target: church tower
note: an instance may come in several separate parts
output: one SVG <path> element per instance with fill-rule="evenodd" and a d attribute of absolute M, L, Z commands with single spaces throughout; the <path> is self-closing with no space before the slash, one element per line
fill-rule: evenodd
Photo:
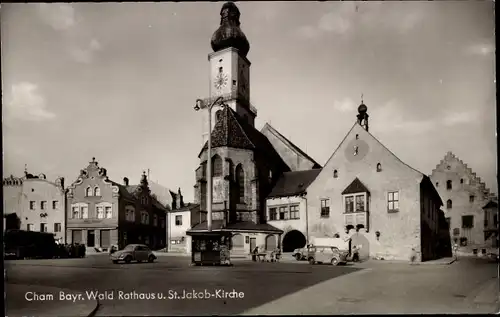
<path fill-rule="evenodd" d="M 213 52 L 208 55 L 210 78 L 209 89 L 210 97 L 206 102 L 210 102 L 223 95 L 224 102 L 238 114 L 242 118 L 253 127 L 257 113 L 250 103 L 250 62 L 246 57 L 249 51 L 250 47 L 248 40 L 240 28 L 240 11 L 233 2 L 227 2 L 223 6 L 220 12 L 221 18 L 219 27 L 214 33 L 211 39 L 211 45 Z M 203 114 L 203 144 L 208 140 L 208 111 Z M 212 126 L 209 131 L 212 131 L 217 121 L 220 108 L 214 107 L 212 114 Z"/>

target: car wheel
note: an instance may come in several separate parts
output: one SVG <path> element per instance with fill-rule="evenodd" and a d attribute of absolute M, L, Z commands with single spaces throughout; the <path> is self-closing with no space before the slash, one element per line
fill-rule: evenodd
<path fill-rule="evenodd" d="M 125 263 L 129 264 L 131 262 L 132 258 L 129 256 L 128 255 L 125 259 Z"/>
<path fill-rule="evenodd" d="M 155 259 L 155 257 L 151 255 L 150 257 L 149 255 L 148 261 L 149 263 L 153 263 Z"/>
<path fill-rule="evenodd" d="M 295 257 L 297 261 L 300 261 L 302 257 L 301 254 L 296 254 Z"/>
<path fill-rule="evenodd" d="M 112 261 L 114 264 L 118 264 L 118 260 L 114 260 Z"/>
<path fill-rule="evenodd" d="M 337 266 L 339 263 L 340 262 L 338 258 L 334 257 L 333 259 L 332 257 L 331 263 L 332 265 Z"/>
<path fill-rule="evenodd" d="M 309 264 L 314 265 L 315 263 L 314 259 L 312 258 L 311 258 L 307 261 L 309 261 Z"/>

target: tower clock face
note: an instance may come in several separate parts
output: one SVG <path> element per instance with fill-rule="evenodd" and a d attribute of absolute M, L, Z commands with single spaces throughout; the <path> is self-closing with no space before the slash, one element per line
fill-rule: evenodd
<path fill-rule="evenodd" d="M 223 73 L 219 73 L 216 77 L 214 83 L 215 88 L 218 90 L 220 90 L 226 86 L 228 81 L 228 77 L 227 75 Z"/>

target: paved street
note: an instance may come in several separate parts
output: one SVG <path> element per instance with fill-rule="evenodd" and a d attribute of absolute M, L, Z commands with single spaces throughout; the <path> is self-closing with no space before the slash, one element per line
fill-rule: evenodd
<path fill-rule="evenodd" d="M 335 267 L 328 265 L 311 266 L 305 263 L 257 263 L 246 261 L 235 261 L 235 267 L 189 267 L 189 258 L 168 256 L 160 257 L 157 263 L 130 264 L 112 265 L 105 256 L 99 255 L 83 259 L 6 261 L 7 277 L 7 308 L 24 306 L 25 300 L 21 295 L 9 296 L 9 288 L 13 285 L 31 285 L 57 287 L 82 292 L 94 290 L 113 293 L 115 298 L 102 301 L 96 316 L 143 315 L 182 315 L 277 314 L 388 313 L 491 312 L 495 310 L 494 301 L 498 288 L 496 283 L 497 265 L 483 260 L 471 259 L 462 259 L 450 265 L 423 265 L 411 266 L 406 263 L 387 263 L 372 261 L 348 267 Z M 205 291 L 215 294 L 218 289 L 226 291 L 235 290 L 244 294 L 244 299 L 231 298 L 193 299 L 173 299 L 175 291 L 182 298 L 182 292 Z M 119 299 L 120 291 L 126 294 L 135 291 L 137 296 L 153 293 L 157 297 L 160 292 L 166 299 Z"/>
<path fill-rule="evenodd" d="M 115 292 L 114 300 L 103 300 L 96 316 L 149 315 L 167 314 L 182 315 L 238 314 L 247 310 L 329 279 L 358 270 L 350 267 L 335 267 L 328 265 L 312 267 L 306 264 L 270 263 L 257 263 L 246 261 L 237 261 L 233 267 L 189 267 L 189 257 L 159 257 L 158 263 L 126 264 L 112 265 L 106 257 L 100 255 L 81 259 L 47 260 L 32 260 L 5 262 L 8 273 L 8 284 L 30 284 L 64 288 L 83 292 L 93 290 Z M 237 299 L 185 300 L 187 299 L 172 300 L 167 297 L 177 291 L 180 297 L 183 291 L 207 291 L 214 293 L 219 290 L 243 292 L 245 298 Z M 134 291 L 138 293 L 163 293 L 167 300 L 120 300 L 118 296 L 120 291 L 127 293 Z M 23 298 L 10 298 L 7 294 L 7 307 L 18 306 L 26 300 Z"/>

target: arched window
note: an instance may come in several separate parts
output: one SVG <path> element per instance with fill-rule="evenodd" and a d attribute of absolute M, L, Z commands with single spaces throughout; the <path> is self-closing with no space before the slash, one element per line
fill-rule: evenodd
<path fill-rule="evenodd" d="M 222 160 L 220 156 L 216 155 L 212 158 L 212 176 L 217 177 L 222 176 L 223 167 L 222 164 Z"/>
<path fill-rule="evenodd" d="M 94 196 L 101 196 L 100 189 L 99 187 L 95 187 L 94 190 Z"/>
<path fill-rule="evenodd" d="M 222 110 L 217 110 L 215 114 L 215 122 L 217 123 L 220 119 L 222 114 Z"/>
<path fill-rule="evenodd" d="M 354 227 L 353 225 L 347 225 L 346 228 L 346 233 L 349 233 L 350 230 L 355 228 Z"/>
<path fill-rule="evenodd" d="M 376 167 L 377 172 L 381 172 L 382 170 L 381 163 L 378 163 Z"/>
<path fill-rule="evenodd" d="M 451 180 L 447 180 L 446 184 L 447 190 L 451 190 L 452 188 L 452 181 Z"/>
<path fill-rule="evenodd" d="M 245 177 L 243 168 L 241 164 L 236 167 L 236 179 L 238 188 L 239 196 L 239 202 L 242 203 L 245 201 Z"/>
<path fill-rule="evenodd" d="M 357 225 L 356 226 L 356 232 L 359 232 L 359 230 L 365 228 L 363 224 L 359 224 Z"/>
<path fill-rule="evenodd" d="M 334 178 L 338 178 L 338 171 L 336 170 L 334 170 L 333 175 Z"/>
<path fill-rule="evenodd" d="M 448 200 L 447 201 L 447 205 L 446 203 L 447 209 L 451 209 L 452 207 L 452 200 L 450 199 Z"/>
<path fill-rule="evenodd" d="M 440 186 L 439 185 L 439 182 L 436 182 L 436 187 Z"/>
<path fill-rule="evenodd" d="M 92 196 L 92 188 L 91 187 L 87 187 L 86 192 L 86 196 Z"/>

